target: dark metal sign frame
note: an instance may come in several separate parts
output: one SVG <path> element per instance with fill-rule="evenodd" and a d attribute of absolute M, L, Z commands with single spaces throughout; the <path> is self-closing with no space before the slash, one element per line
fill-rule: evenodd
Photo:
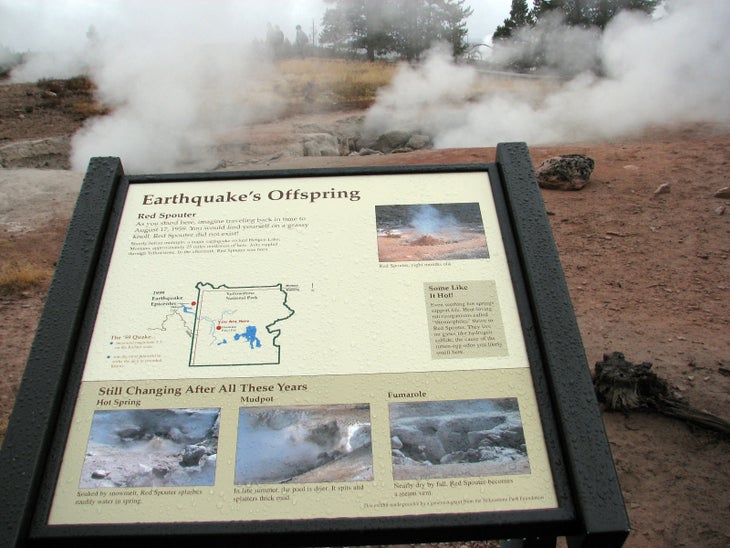
<path fill-rule="evenodd" d="M 89 165 L 38 329 L 0 456 L 0 545 L 12 547 L 55 546 L 73 539 L 75 546 L 120 545 L 135 541 L 153 541 L 162 545 L 194 545 L 207 538 L 223 546 L 248 541 L 279 545 L 373 544 L 497 538 L 524 538 L 538 545 L 553 545 L 557 536 L 566 536 L 571 546 L 621 546 L 628 534 L 629 525 L 564 276 L 525 143 L 498 144 L 496 163 L 478 164 L 210 173 L 174 175 L 125 176 L 118 158 L 94 158 Z M 90 338 L 127 189 L 137 183 L 395 174 L 488 171 L 524 335 L 558 506 L 552 509 L 353 518 L 98 525 L 48 525 L 48 517 L 83 369 L 83 360 Z"/>

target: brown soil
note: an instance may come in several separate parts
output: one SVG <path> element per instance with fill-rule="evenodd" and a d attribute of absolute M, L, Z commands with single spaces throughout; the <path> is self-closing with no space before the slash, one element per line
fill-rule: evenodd
<path fill-rule="evenodd" d="M 706 126 L 652 133 L 623 142 L 530 148 L 535 165 L 556 154 L 583 153 L 594 159 L 596 167 L 590 183 L 580 192 L 542 191 L 569 286 L 590 366 L 608 352 L 622 351 L 631 362 L 651 361 L 657 374 L 671 383 L 686 401 L 703 410 L 730 420 L 730 210 L 730 200 L 712 197 L 719 188 L 730 186 L 730 132 L 718 132 Z M 633 529 L 626 547 L 669 547 L 684 546 L 725 547 L 730 545 L 730 461 L 728 440 L 658 415 L 604 413 L 604 420 Z M 4 431 L 43 303 L 46 284 L 13 296 L 0 296 L 0 339 L 0 436 Z M 48 109 L 37 104 L 44 99 L 31 88 L 0 85 L 0 145 L 14 140 L 72 133 L 82 122 L 60 109 Z M 275 167 L 317 167 L 372 164 L 462 163 L 494 160 L 494 148 L 414 152 L 401 155 L 342 158 L 290 158 Z M 2 262 L 21 256 L 48 266 L 55 260 L 64 234 L 64 219 L 20 233 L 0 226 Z M 670 183 L 669 192 L 654 194 L 663 183 Z"/>
<path fill-rule="evenodd" d="M 445 240 L 428 235 L 424 235 L 419 237 L 409 245 L 416 246 L 435 246 L 446 245 L 448 242 Z"/>
<path fill-rule="evenodd" d="M 378 237 L 378 254 L 381 262 L 449 260 L 465 259 L 488 258 L 488 251 L 484 234 L 469 233 L 456 230 L 434 236 L 429 234 L 424 235 L 408 229 L 402 233 L 401 238 L 394 238 L 388 235 L 382 235 Z"/>

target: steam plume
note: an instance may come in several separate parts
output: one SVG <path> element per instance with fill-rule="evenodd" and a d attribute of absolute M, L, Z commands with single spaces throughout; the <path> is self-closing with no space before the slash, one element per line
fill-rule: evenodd
<path fill-rule="evenodd" d="M 492 61 L 499 66 L 507 66 L 520 63 L 523 59 L 533 59 L 541 57 L 546 68 L 562 77 L 571 77 L 594 68 L 600 63 L 600 30 L 596 27 L 565 26 L 562 12 L 556 10 L 545 15 L 532 27 L 527 26 L 518 28 L 511 39 L 497 44 L 493 52 Z"/>
<path fill-rule="evenodd" d="M 412 217 L 410 223 L 416 231 L 422 234 L 432 234 L 444 229 L 445 227 L 455 225 L 457 220 L 449 215 L 444 215 L 436 208 L 427 204 L 412 207 Z"/>
<path fill-rule="evenodd" d="M 432 134 L 438 147 L 490 146 L 501 141 L 526 141 L 532 144 L 552 144 L 629 136 L 649 127 L 702 122 L 730 125 L 730 41 L 726 38 L 730 24 L 730 4 L 713 0 L 680 0 L 667 4 L 667 14 L 658 20 L 627 13 L 619 13 L 598 40 L 597 47 L 606 76 L 601 78 L 584 71 L 564 84 L 538 97 L 513 90 L 488 92 L 474 97 L 473 85 L 479 77 L 473 67 L 448 65 L 445 54 L 436 51 L 420 68 L 402 67 L 389 88 L 383 90 L 365 122 L 371 131 L 382 131 L 399 127 L 419 128 Z M 566 56 L 565 40 L 576 40 L 575 29 L 567 29 L 571 36 L 560 41 L 555 33 L 549 43 L 558 44 Z M 562 67 L 580 66 L 565 58 Z M 586 48 L 578 53 L 584 58 Z"/>
<path fill-rule="evenodd" d="M 284 102 L 266 85 L 273 73 L 273 65 L 263 45 L 267 22 L 279 25 L 287 37 L 293 38 L 295 25 L 308 26 L 314 17 L 320 17 L 323 9 L 321 0 L 277 0 L 269 2 L 240 2 L 235 0 L 155 2 L 147 0 L 107 0 L 89 3 L 78 0 L 55 0 L 51 3 L 34 0 L 0 0 L 0 40 L 12 43 L 14 51 L 29 51 L 26 62 L 12 72 L 12 81 L 35 81 L 41 78 L 63 78 L 87 72 L 97 85 L 98 98 L 113 109 L 109 116 L 90 120 L 73 138 L 71 162 L 74 169 L 84 171 L 91 156 L 120 156 L 129 173 L 211 168 L 211 150 L 220 133 L 275 113 Z"/>

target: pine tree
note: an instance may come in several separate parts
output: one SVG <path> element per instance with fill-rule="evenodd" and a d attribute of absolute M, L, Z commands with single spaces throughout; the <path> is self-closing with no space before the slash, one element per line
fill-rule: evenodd
<path fill-rule="evenodd" d="M 547 13 L 558 10 L 563 14 L 565 23 L 571 26 L 595 26 L 602 29 L 622 10 L 636 10 L 651 14 L 661 0 L 534 0 L 532 14 L 537 21 Z"/>
<path fill-rule="evenodd" d="M 453 55 L 457 56 L 466 50 L 466 20 L 473 12 L 464 0 L 350 0 L 326 0 L 335 6 L 327 10 L 322 21 L 323 30 L 320 36 L 320 43 L 332 44 L 336 48 L 344 48 L 354 51 L 364 48 L 368 59 L 373 60 L 377 54 L 395 53 L 409 60 L 416 59 L 436 42 L 445 41 L 451 45 Z"/>
<path fill-rule="evenodd" d="M 527 4 L 527 0 L 512 0 L 510 14 L 509 18 L 505 19 L 502 25 L 498 26 L 493 35 L 493 40 L 504 39 L 511 37 L 514 30 L 524 26 L 534 24 L 534 17 Z"/>
<path fill-rule="evenodd" d="M 449 43 L 452 48 L 452 54 L 455 58 L 464 53 L 468 48 L 467 38 L 468 32 L 466 20 L 472 15 L 473 9 L 466 2 L 466 0 L 447 0 L 445 3 L 445 14 L 443 19 L 444 27 L 443 25 L 442 39 Z"/>
<path fill-rule="evenodd" d="M 395 0 L 382 0 L 376 3 L 368 0 L 326 0 L 335 7 L 327 9 L 323 17 L 322 24 L 323 29 L 319 38 L 321 44 L 331 44 L 337 49 L 343 48 L 353 51 L 364 49 L 369 60 L 373 60 L 377 53 L 386 53 L 393 50 L 392 30 L 390 23 L 391 17 L 397 13 Z"/>

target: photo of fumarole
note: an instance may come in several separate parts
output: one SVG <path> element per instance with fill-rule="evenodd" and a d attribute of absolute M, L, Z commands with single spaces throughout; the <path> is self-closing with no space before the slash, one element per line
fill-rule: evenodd
<path fill-rule="evenodd" d="M 145 487 L 156 486 L 191 486 L 214 485 L 215 477 L 220 413 L 218 408 L 184 408 L 180 409 L 164 409 L 95 411 L 79 484 L 80 488 Z"/>
<path fill-rule="evenodd" d="M 239 417 L 235 477 L 235 484 L 292 483 L 358 481 L 371 481 L 373 476 L 370 411 L 368 404 L 343 404 L 334 405 L 240 408 Z"/>
<path fill-rule="evenodd" d="M 393 475 L 395 480 L 530 474 L 530 468 L 517 398 L 497 399 L 438 401 L 389 404 Z"/>
<path fill-rule="evenodd" d="M 393 205 L 375 206 L 379 262 L 481 259 L 490 258 L 479 203 L 450 203 L 445 204 Z"/>

